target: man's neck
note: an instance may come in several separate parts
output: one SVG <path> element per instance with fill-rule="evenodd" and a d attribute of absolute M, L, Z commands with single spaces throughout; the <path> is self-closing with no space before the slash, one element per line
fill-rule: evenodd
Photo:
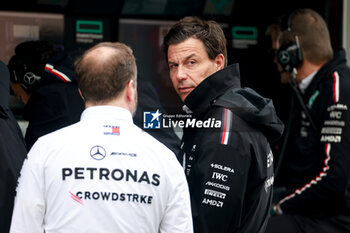
<path fill-rule="evenodd" d="M 126 100 L 122 98 L 116 98 L 109 101 L 93 102 L 86 101 L 85 104 L 85 108 L 87 108 L 95 106 L 112 106 L 119 107 L 123 108 L 127 110 L 128 110 L 133 116 L 136 110 L 136 106 L 135 103 L 130 103 L 126 102 Z"/>
<path fill-rule="evenodd" d="M 307 78 L 311 74 L 318 71 L 323 65 L 317 65 L 313 64 L 306 60 L 304 60 L 302 65 L 299 69 L 298 67 L 298 74 L 297 72 L 296 79 L 297 83 L 300 83 L 303 79 Z"/>

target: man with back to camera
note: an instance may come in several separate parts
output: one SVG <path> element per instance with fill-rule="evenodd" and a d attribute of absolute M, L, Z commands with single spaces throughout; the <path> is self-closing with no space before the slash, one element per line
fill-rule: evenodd
<path fill-rule="evenodd" d="M 193 114 L 194 119 L 198 122 L 212 120 L 222 122 L 212 128 L 185 128 L 180 152 L 177 157 L 183 165 L 189 185 L 191 200 L 194 231 L 202 233 L 211 232 L 219 233 L 224 232 L 264 232 L 266 227 L 272 195 L 273 171 L 273 157 L 268 140 L 277 138 L 282 134 L 283 126 L 276 115 L 271 101 L 260 96 L 251 89 L 244 89 L 240 88 L 239 68 L 237 63 L 227 67 L 226 39 L 220 25 L 213 21 L 204 21 L 195 17 L 185 17 L 172 27 L 164 39 L 164 50 L 169 67 L 171 80 L 176 91 L 184 102 L 186 111 Z"/>
<path fill-rule="evenodd" d="M 18 187 L 11 227 L 11 232 L 44 232 L 48 233 L 57 232 L 153 232 L 193 232 L 188 187 L 183 171 L 176 158 L 170 150 L 133 124 L 132 117 L 137 105 L 136 83 L 137 71 L 135 59 L 130 48 L 123 44 L 105 42 L 97 45 L 86 51 L 75 63 L 78 85 L 86 106 L 79 122 L 39 138 L 30 151 L 22 169 Z"/>
<path fill-rule="evenodd" d="M 350 231 L 350 197 L 349 193 L 350 165 L 350 136 L 349 127 L 350 117 L 348 113 L 350 84 L 350 69 L 346 64 L 345 51 L 341 49 L 338 53 L 333 53 L 328 29 L 325 21 L 318 13 L 310 9 L 299 9 L 287 16 L 285 26 L 279 40 L 278 61 L 281 68 L 291 73 L 291 80 L 294 93 L 293 104 L 289 122 L 286 128 L 286 148 L 280 168 L 276 178 L 275 188 L 285 188 L 285 193 L 274 206 L 273 211 L 274 216 L 270 219 L 266 232 L 320 233 L 327 232 L 337 233 Z"/>

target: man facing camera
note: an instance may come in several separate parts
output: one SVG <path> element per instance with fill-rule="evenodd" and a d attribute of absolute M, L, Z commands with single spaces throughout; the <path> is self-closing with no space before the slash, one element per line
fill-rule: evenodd
<path fill-rule="evenodd" d="M 276 115 L 271 101 L 260 96 L 254 90 L 241 88 L 238 63 L 227 67 L 226 39 L 220 25 L 213 21 L 204 21 L 195 17 L 185 17 L 172 27 L 164 39 L 164 50 L 169 67 L 170 75 L 174 88 L 184 103 L 184 110 L 192 114 L 196 122 L 216 121 L 213 127 L 199 127 L 185 128 L 180 152 L 177 157 L 183 165 L 189 185 L 192 209 L 192 214 L 195 232 L 205 233 L 210 232 L 264 232 L 266 227 L 272 195 L 273 173 L 273 157 L 270 147 L 269 141 L 278 138 L 282 133 L 283 125 Z"/>

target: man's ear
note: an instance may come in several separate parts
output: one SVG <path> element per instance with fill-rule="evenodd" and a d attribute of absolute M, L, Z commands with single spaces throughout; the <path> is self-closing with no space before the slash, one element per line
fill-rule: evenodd
<path fill-rule="evenodd" d="M 220 53 L 220 55 L 219 53 L 215 59 L 215 62 L 217 70 L 220 70 L 224 68 L 225 64 L 225 59 L 224 55 Z"/>
<path fill-rule="evenodd" d="M 137 90 L 136 84 L 137 86 L 137 84 L 135 80 L 129 80 L 126 85 L 126 97 L 128 101 L 133 102 L 138 100 L 134 99 L 137 98 L 136 92 Z"/>
<path fill-rule="evenodd" d="M 78 90 L 81 97 L 83 100 L 84 102 L 85 100 L 84 96 L 83 96 L 81 91 L 79 87 Z"/>

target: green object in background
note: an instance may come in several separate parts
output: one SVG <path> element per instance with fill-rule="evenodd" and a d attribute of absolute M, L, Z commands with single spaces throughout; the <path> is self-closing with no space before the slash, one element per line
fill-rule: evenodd
<path fill-rule="evenodd" d="M 258 31 L 256 27 L 242 26 L 233 26 L 232 29 L 232 38 L 235 39 L 255 40 L 259 39 L 258 38 Z"/>
<path fill-rule="evenodd" d="M 95 21 L 81 20 L 77 20 L 76 23 L 76 32 L 81 33 L 95 33 L 99 34 L 103 33 L 103 22 L 101 21 Z"/>

